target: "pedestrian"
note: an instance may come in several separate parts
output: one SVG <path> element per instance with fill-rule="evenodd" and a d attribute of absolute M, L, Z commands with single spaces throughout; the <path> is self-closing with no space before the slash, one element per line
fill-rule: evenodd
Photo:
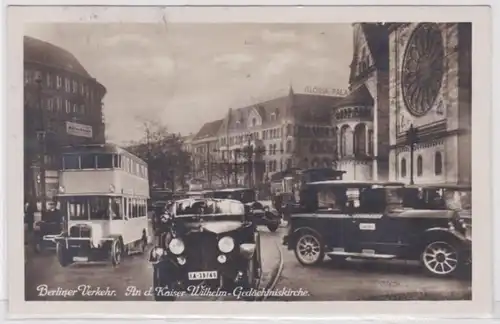
<path fill-rule="evenodd" d="M 26 221 L 28 233 L 32 234 L 34 225 L 34 220 L 36 209 L 36 203 L 32 202 L 34 201 L 29 201 L 27 206 L 26 209 Z"/>
<path fill-rule="evenodd" d="M 277 211 L 281 213 L 282 212 L 283 196 L 281 193 L 282 192 L 277 191 L 274 197 L 274 207 Z"/>

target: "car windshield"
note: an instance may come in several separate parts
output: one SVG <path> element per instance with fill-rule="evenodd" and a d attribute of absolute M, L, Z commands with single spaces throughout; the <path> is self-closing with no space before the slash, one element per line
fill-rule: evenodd
<path fill-rule="evenodd" d="M 443 192 L 443 196 L 444 203 L 447 209 L 456 210 L 471 210 L 471 190 L 452 190 L 448 189 Z"/>
<path fill-rule="evenodd" d="M 356 213 L 382 213 L 387 210 L 400 209 L 402 205 L 401 188 L 379 187 L 364 187 L 354 188 L 338 187 L 324 186 L 317 189 L 315 198 L 318 210 L 322 210 L 335 211 L 344 213 L 350 211 Z"/>
<path fill-rule="evenodd" d="M 419 188 L 417 189 L 409 189 L 405 198 L 405 205 L 409 207 L 420 209 L 437 209 L 444 210 L 442 209 L 457 210 L 471 210 L 471 190 L 445 188 L 447 189 L 439 188 Z"/>
<path fill-rule="evenodd" d="M 215 198 L 222 199 L 230 199 L 237 200 L 243 203 L 247 203 L 255 201 L 255 192 L 252 190 L 235 190 L 233 191 L 217 191 L 213 193 L 213 197 Z"/>
<path fill-rule="evenodd" d="M 220 200 L 204 199 L 200 200 L 194 199 L 188 199 L 179 201 L 175 205 L 175 216 L 194 215 L 232 215 L 243 216 L 245 213 L 245 209 L 243 203 L 227 200 Z"/>

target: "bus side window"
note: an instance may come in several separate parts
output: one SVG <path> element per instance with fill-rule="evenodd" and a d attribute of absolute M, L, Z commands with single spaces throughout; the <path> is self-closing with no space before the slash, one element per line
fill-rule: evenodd
<path fill-rule="evenodd" d="M 115 198 L 110 198 L 109 205 L 109 209 L 110 215 L 112 220 L 116 220 L 121 219 L 121 215 L 120 208 L 121 199 L 119 198 L 113 197 Z"/>
<path fill-rule="evenodd" d="M 113 168 L 115 168 L 116 169 L 121 167 L 121 156 L 119 154 L 115 154 L 114 156 L 113 154 Z"/>
<path fill-rule="evenodd" d="M 123 217 L 123 219 L 127 218 L 126 209 L 126 198 L 124 197 L 122 197 L 121 204 L 122 208 L 121 210 Z"/>

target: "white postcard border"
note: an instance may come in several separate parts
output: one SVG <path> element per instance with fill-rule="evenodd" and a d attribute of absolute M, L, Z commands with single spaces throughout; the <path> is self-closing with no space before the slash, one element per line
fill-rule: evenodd
<path fill-rule="evenodd" d="M 90 316 L 100 318 L 137 316 L 185 318 L 219 317 L 230 318 L 295 318 L 299 317 L 322 318 L 337 316 L 369 316 L 380 315 L 462 317 L 466 315 L 483 316 L 491 313 L 493 292 L 492 271 L 492 249 L 491 150 L 491 61 L 491 13 L 488 7 L 386 7 L 382 8 L 358 7 L 248 7 L 233 7 L 223 8 L 213 7 L 171 8 L 131 7 L 10 7 L 7 11 L 7 74 L 7 151 L 8 155 L 7 166 L 7 215 L 22 215 L 23 197 L 22 177 L 23 171 L 22 155 L 23 139 L 22 135 L 23 115 L 22 75 L 23 63 L 22 48 L 23 24 L 37 22 L 76 22 L 83 23 L 124 22 L 244 22 L 325 22 L 340 23 L 389 21 L 473 22 L 472 93 L 472 159 L 474 189 L 473 200 L 475 218 L 473 229 L 473 301 L 335 302 L 264 302 L 260 303 L 232 302 L 184 302 L 166 303 L 144 302 L 24 302 L 24 285 L 23 240 L 22 217 L 7 216 L 9 313 L 11 317 L 77 318 Z"/>

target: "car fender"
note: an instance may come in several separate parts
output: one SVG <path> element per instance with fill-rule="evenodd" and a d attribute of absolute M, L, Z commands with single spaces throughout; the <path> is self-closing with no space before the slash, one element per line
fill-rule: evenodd
<path fill-rule="evenodd" d="M 243 257 L 248 260 L 250 260 L 253 256 L 256 251 L 256 247 L 257 247 L 255 243 L 243 243 L 245 244 L 240 244 L 240 252 Z"/>
<path fill-rule="evenodd" d="M 458 240 L 460 242 L 465 243 L 469 241 L 464 235 L 459 232 L 458 231 L 447 228 L 441 227 L 437 227 L 433 228 L 430 228 L 424 231 L 423 235 L 422 239 L 423 238 L 422 242 L 428 242 L 429 239 L 439 236 L 441 236 Z"/>
<path fill-rule="evenodd" d="M 322 235 L 316 230 L 310 227 L 305 226 L 303 227 L 302 227 L 295 229 L 291 235 L 291 236 L 288 241 L 288 244 L 289 248 L 294 248 L 298 237 L 301 232 L 310 232 L 318 236 L 318 238 L 323 239 Z"/>

